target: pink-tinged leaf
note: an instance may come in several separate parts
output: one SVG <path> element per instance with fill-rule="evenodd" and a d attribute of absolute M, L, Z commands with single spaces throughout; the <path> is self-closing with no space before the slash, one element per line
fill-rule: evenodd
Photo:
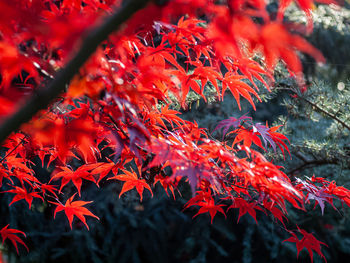
<path fill-rule="evenodd" d="M 257 132 L 261 137 L 263 140 L 265 148 L 267 148 L 267 143 L 268 141 L 271 146 L 276 153 L 276 145 L 269 132 L 270 130 L 267 126 L 257 123 L 253 125 L 252 124 L 253 130 L 253 132 Z"/>
<path fill-rule="evenodd" d="M 328 189 L 326 186 L 322 187 L 319 187 L 311 183 L 298 178 L 297 181 L 299 183 L 298 187 L 307 192 L 306 197 L 305 203 L 311 202 L 309 201 L 311 200 L 315 200 L 317 205 L 318 203 L 321 209 L 322 215 L 324 214 L 325 202 L 329 203 L 336 209 L 333 205 L 332 201 L 333 201 L 334 196 L 330 194 L 329 195 Z"/>
<path fill-rule="evenodd" d="M 191 164 L 190 165 L 190 161 L 183 166 L 176 167 L 176 171 L 175 169 L 174 174 L 176 176 L 187 177 L 191 188 L 192 194 L 192 196 L 194 196 L 200 176 L 201 176 L 202 172 L 199 166 Z"/>
<path fill-rule="evenodd" d="M 220 121 L 217 126 L 213 131 L 214 132 L 217 130 L 223 129 L 223 139 L 224 137 L 230 128 L 236 129 L 236 128 L 240 127 L 242 122 L 245 122 L 245 120 L 251 120 L 252 118 L 245 115 L 243 115 L 237 119 L 233 117 L 230 117 L 227 119 Z"/>

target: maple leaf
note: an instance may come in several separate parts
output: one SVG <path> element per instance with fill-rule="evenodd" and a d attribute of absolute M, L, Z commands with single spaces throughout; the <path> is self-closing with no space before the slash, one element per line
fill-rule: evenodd
<path fill-rule="evenodd" d="M 276 145 L 269 132 L 270 130 L 267 126 L 263 125 L 259 124 L 261 123 L 257 123 L 252 125 L 253 131 L 253 132 L 257 132 L 261 137 L 263 140 L 266 149 L 267 147 L 267 143 L 268 141 L 271 146 L 276 153 Z"/>
<path fill-rule="evenodd" d="M 263 140 L 265 147 L 267 147 L 267 141 L 276 153 L 276 144 L 280 149 L 284 155 L 284 149 L 286 149 L 290 155 L 288 147 L 284 141 L 285 140 L 289 142 L 287 137 L 280 133 L 275 131 L 283 125 L 274 126 L 269 128 L 267 122 L 265 126 L 258 123 L 257 124 L 251 124 L 252 130 L 247 130 L 247 132 L 244 132 L 245 129 L 237 129 L 238 134 L 243 133 L 236 137 L 234 144 L 238 142 L 243 140 L 243 144 L 250 147 L 252 141 L 253 142 L 260 147 L 264 149 L 261 143 L 261 140 L 255 135 L 259 134 Z"/>
<path fill-rule="evenodd" d="M 246 214 L 248 212 L 254 219 L 257 224 L 256 215 L 256 209 L 263 211 L 261 208 L 254 203 L 249 203 L 245 200 L 243 198 L 237 197 L 239 198 L 235 198 L 232 204 L 232 205 L 229 206 L 227 210 L 231 209 L 232 208 L 238 208 L 239 210 L 239 214 L 237 222 L 238 223 L 241 217 L 242 216 Z"/>
<path fill-rule="evenodd" d="M 180 112 L 173 110 L 169 109 L 169 105 L 165 105 L 167 106 L 161 108 L 161 111 L 159 115 L 160 118 L 157 118 L 158 122 L 164 127 L 166 127 L 164 123 L 161 119 L 164 119 L 170 123 L 172 127 L 174 127 L 173 123 L 174 123 L 178 126 L 182 126 L 181 125 L 180 123 L 184 123 L 184 120 L 177 116 L 177 114 L 181 114 Z"/>
<path fill-rule="evenodd" d="M 249 130 L 244 128 L 242 129 L 237 129 L 229 133 L 229 134 L 231 133 L 236 134 L 236 137 L 233 143 L 233 145 L 234 145 L 242 141 L 244 146 L 248 147 L 249 149 L 251 146 L 252 142 L 261 148 L 264 149 L 260 139 L 254 131 L 254 129 Z"/>
<path fill-rule="evenodd" d="M 315 200 L 319 205 L 320 206 L 322 215 L 324 214 L 324 210 L 325 206 L 324 202 L 327 202 L 333 205 L 331 201 L 333 197 L 333 196 L 324 192 L 328 190 L 325 188 L 321 188 L 314 192 L 309 192 L 305 201 L 306 204 L 309 200 Z"/>
<path fill-rule="evenodd" d="M 313 23 L 312 10 L 314 9 L 315 5 L 313 0 L 294 0 L 303 11 L 306 15 L 307 19 L 307 29 L 308 33 L 311 33 L 313 29 Z M 293 0 L 279 0 L 280 3 L 277 14 L 277 18 L 282 21 L 286 8 L 292 4 Z M 325 4 L 339 4 L 343 1 L 339 0 L 318 0 L 314 1 L 317 2 Z"/>
<path fill-rule="evenodd" d="M 54 213 L 54 219 L 55 217 L 57 212 L 64 211 L 68 219 L 71 228 L 72 230 L 72 224 L 74 217 L 75 216 L 84 223 L 84 224 L 89 231 L 89 227 L 86 222 L 85 216 L 88 216 L 93 217 L 99 220 L 99 218 L 86 208 L 82 206 L 86 205 L 93 202 L 94 201 L 73 201 L 74 197 L 75 197 L 76 193 L 68 199 L 64 205 L 60 203 L 48 201 L 50 202 L 50 203 L 58 205 L 57 206 Z"/>
<path fill-rule="evenodd" d="M 168 197 L 169 195 L 168 191 L 169 189 L 171 193 L 175 201 L 175 197 L 174 188 L 176 188 L 179 181 L 180 181 L 179 178 L 181 177 L 169 177 L 158 174 L 158 175 L 155 176 L 154 181 L 154 185 L 158 183 L 162 186 Z"/>
<path fill-rule="evenodd" d="M 107 176 L 110 172 L 113 172 L 113 174 L 117 174 L 118 170 L 119 169 L 123 168 L 123 163 L 121 162 L 116 163 L 116 164 L 110 160 L 107 161 L 109 162 L 102 163 L 98 163 L 89 165 L 89 168 L 92 168 L 91 173 L 91 174 L 95 175 L 99 174 L 99 177 L 96 183 L 99 184 L 101 180 Z"/>
<path fill-rule="evenodd" d="M 304 236 L 303 237 L 300 241 L 297 236 L 294 232 L 290 231 L 288 231 L 292 236 L 282 242 L 289 242 L 296 243 L 297 252 L 297 256 L 298 258 L 300 252 L 303 248 L 307 249 L 311 259 L 311 262 L 313 262 L 313 250 L 327 262 L 327 261 L 321 250 L 321 245 L 324 245 L 328 247 L 327 244 L 324 243 L 316 239 L 313 235 L 313 234 L 309 233 L 302 229 L 300 229 L 297 225 L 299 233 L 300 233 Z"/>
<path fill-rule="evenodd" d="M 270 91 L 269 85 L 266 82 L 262 76 L 264 76 L 268 77 L 268 79 L 273 81 L 274 80 L 272 75 L 267 71 L 262 68 L 256 61 L 252 61 L 248 59 L 241 58 L 232 64 L 233 67 L 237 67 L 238 68 L 240 72 L 242 72 L 244 76 L 246 76 L 253 85 L 256 90 L 259 90 L 253 78 L 254 77 L 258 80 L 265 86 L 268 91 Z M 224 65 L 227 66 L 227 63 Z"/>
<path fill-rule="evenodd" d="M 122 170 L 124 174 L 118 175 L 108 178 L 109 179 L 107 180 L 114 179 L 125 182 L 119 195 L 119 199 L 122 194 L 135 188 L 140 196 L 140 200 L 142 203 L 144 188 L 148 189 L 153 197 L 153 193 L 150 187 L 144 179 L 139 179 L 137 175 L 134 171 L 130 172 L 126 170 L 122 169 Z M 141 172 L 139 168 L 139 172 L 141 175 Z"/>
<path fill-rule="evenodd" d="M 175 176 L 187 177 L 191 188 L 192 196 L 196 195 L 195 194 L 199 179 L 204 173 L 203 169 L 198 165 L 195 165 L 191 162 L 183 162 L 181 165 L 174 167 L 173 171 Z"/>
<path fill-rule="evenodd" d="M 280 149 L 282 152 L 284 157 L 284 149 L 287 150 L 287 151 L 291 157 L 291 155 L 288 147 L 284 141 L 285 139 L 288 143 L 289 141 L 289 139 L 285 136 L 282 134 L 278 132 L 275 131 L 280 128 L 283 125 L 277 125 L 279 126 L 270 127 L 268 132 L 271 138 L 277 145 Z"/>
<path fill-rule="evenodd" d="M 331 181 L 333 182 L 330 182 L 327 188 L 327 192 L 335 196 L 341 200 L 341 201 L 346 203 L 349 207 L 350 205 L 350 190 L 349 190 L 342 186 L 336 186 L 336 185 L 335 181 Z"/>
<path fill-rule="evenodd" d="M 264 207 L 271 212 L 274 217 L 282 223 L 285 228 L 284 219 L 288 220 L 285 215 L 273 202 L 269 202 L 265 199 L 263 203 Z"/>
<path fill-rule="evenodd" d="M 311 200 L 315 200 L 317 205 L 318 203 L 320 207 L 323 216 L 325 205 L 324 203 L 327 202 L 329 203 L 335 208 L 332 203 L 332 200 L 334 196 L 328 193 L 328 188 L 326 187 L 319 187 L 310 183 L 299 178 L 296 179 L 299 184 L 298 188 L 299 187 L 307 191 L 307 193 L 305 203 L 307 203 Z"/>
<path fill-rule="evenodd" d="M 301 36 L 290 34 L 283 25 L 276 22 L 272 22 L 266 24 L 262 27 L 259 42 L 262 45 L 267 67 L 271 69 L 275 67 L 276 64 L 280 58 L 284 61 L 290 70 L 295 73 L 297 73 L 299 78 L 302 70 L 302 65 L 297 55 L 296 50 L 306 53 L 315 58 L 316 61 L 324 63 L 325 59 L 319 51 L 311 45 L 303 38 Z"/>
<path fill-rule="evenodd" d="M 16 234 L 21 234 L 25 237 L 26 237 L 25 233 L 19 230 L 15 229 L 10 229 L 8 228 L 9 224 L 8 224 L 0 230 L 0 234 L 2 237 L 2 244 L 4 244 L 5 240 L 8 238 L 16 248 L 17 254 L 19 254 L 17 243 L 19 243 L 23 245 L 27 250 L 29 253 L 29 249 L 28 248 L 22 239 L 17 236 Z"/>
<path fill-rule="evenodd" d="M 231 127 L 234 129 L 239 128 L 237 127 L 241 126 L 242 120 L 243 122 L 246 120 L 251 120 L 252 118 L 245 115 L 244 113 L 244 115 L 238 118 L 230 117 L 227 119 L 220 121 L 217 126 L 213 131 L 212 133 L 216 131 L 217 130 L 223 129 L 223 139 L 225 135 Z"/>
<path fill-rule="evenodd" d="M 64 166 L 59 168 L 64 170 L 53 175 L 50 181 L 57 179 L 62 178 L 61 186 L 60 187 L 59 192 L 61 192 L 62 188 L 71 181 L 72 181 L 76 188 L 77 188 L 79 196 L 81 196 L 81 193 L 82 179 L 88 180 L 94 182 L 96 182 L 94 177 L 88 172 L 89 166 L 84 166 L 84 165 L 79 167 L 76 171 L 71 170 L 70 168 Z"/>
<path fill-rule="evenodd" d="M 0 168 L 0 187 L 1 187 L 3 183 L 3 179 L 5 178 L 11 181 L 12 185 L 13 183 L 13 182 L 11 178 L 10 177 L 10 176 L 6 170 L 6 169 L 3 168 L 3 165 L 1 165 Z"/>
<path fill-rule="evenodd" d="M 240 99 L 240 95 L 247 99 L 252 106 L 255 111 L 256 107 L 251 96 L 252 93 L 261 103 L 261 100 L 259 96 L 254 89 L 244 82 L 242 80 L 247 78 L 245 76 L 234 73 L 228 72 L 230 73 L 226 73 L 223 79 L 222 84 L 222 93 L 223 95 L 228 87 L 237 102 L 239 108 L 241 111 Z"/>
<path fill-rule="evenodd" d="M 22 72 L 22 70 L 26 70 L 28 72 L 33 76 L 37 76 L 38 74 L 34 66 L 32 61 L 28 58 L 20 54 L 16 47 L 10 44 L 0 40 L 0 63 L 1 67 L 0 70 L 2 78 L 1 86 L 8 88 L 13 78 L 14 78 Z M 3 66 L 6 65 L 6 67 Z"/>
<path fill-rule="evenodd" d="M 308 31 L 309 33 L 312 32 L 313 25 L 312 18 L 312 11 L 314 4 L 313 5 L 313 0 L 295 0 L 306 15 L 307 19 L 308 27 Z M 282 20 L 286 9 L 293 1 L 294 0 L 280 0 L 280 4 L 278 9 L 277 16 L 278 19 Z"/>
<path fill-rule="evenodd" d="M 30 210 L 31 206 L 32 203 L 33 199 L 34 198 L 39 198 L 43 201 L 44 201 L 42 197 L 38 194 L 39 193 L 34 191 L 32 192 L 28 192 L 26 188 L 23 186 L 24 187 L 12 186 L 15 188 L 13 189 L 2 192 L 3 193 L 7 192 L 10 193 L 14 193 L 15 195 L 10 204 L 8 205 L 10 206 L 14 203 L 18 201 L 23 199 L 28 203 L 29 207 Z"/>
<path fill-rule="evenodd" d="M 225 217 L 226 219 L 226 215 L 223 209 L 222 210 L 222 206 L 226 206 L 222 204 L 217 205 L 212 198 L 208 200 L 210 201 L 200 202 L 196 203 L 196 205 L 201 206 L 201 207 L 197 213 L 197 214 L 194 215 L 193 218 L 199 215 L 200 214 L 209 212 L 211 219 L 211 225 L 213 222 L 214 216 L 215 216 L 217 212 L 218 212 L 222 213 Z"/>

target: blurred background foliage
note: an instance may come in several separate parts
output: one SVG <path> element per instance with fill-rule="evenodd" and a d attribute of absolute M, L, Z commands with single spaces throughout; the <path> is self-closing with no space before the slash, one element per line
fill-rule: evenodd
<path fill-rule="evenodd" d="M 182 195 L 176 194 L 176 200 L 166 195 L 163 189 L 155 187 L 153 199 L 148 195 L 141 204 L 136 192 L 130 192 L 118 198 L 121 186 L 118 182 L 103 181 L 99 189 L 93 184 L 83 183 L 82 200 L 95 200 L 89 207 L 93 213 L 100 217 L 100 221 L 89 220 L 90 232 L 82 224 L 75 222 L 72 231 L 62 212 L 53 220 L 53 208 L 48 204 L 34 203 L 30 211 L 24 202 L 18 202 L 8 207 L 12 196 L 8 194 L 0 194 L 0 225 L 10 224 L 12 228 L 18 228 L 27 234 L 26 242 L 30 249 L 30 254 L 20 250 L 20 257 L 17 256 L 12 246 L 1 248 L 7 252 L 9 262 L 187 262 L 195 263 L 216 262 L 297 262 L 295 244 L 281 242 L 288 236 L 282 225 L 273 221 L 262 213 L 258 213 L 258 226 L 250 216 L 243 216 L 237 225 L 238 210 L 233 209 L 228 212 L 226 220 L 222 215 L 217 215 L 211 225 L 209 215 L 200 215 L 194 219 L 190 218 L 197 212 L 195 208 L 182 211 L 184 203 L 191 197 L 188 186 L 180 185 Z M 302 56 L 306 78 L 310 88 L 304 93 L 298 92 L 299 98 L 292 97 L 297 89 L 295 84 L 281 64 L 276 73 L 276 82 L 272 93 L 262 94 L 263 103 L 257 103 L 257 111 L 253 110 L 248 103 L 244 104 L 240 112 L 232 96 L 227 94 L 223 102 L 216 102 L 215 97 L 210 96 L 212 87 L 206 87 L 210 103 L 206 104 L 199 98 L 193 95 L 189 96 L 190 109 L 183 111 L 183 117 L 189 120 L 196 120 L 199 126 L 208 128 L 211 133 L 219 121 L 232 116 L 237 117 L 247 113 L 257 122 L 273 124 L 284 124 L 283 131 L 290 140 L 291 157 L 271 152 L 266 153 L 269 159 L 285 167 L 285 172 L 291 176 L 301 177 L 314 175 L 337 181 L 339 185 L 350 187 L 350 85 L 348 78 L 350 71 L 350 13 L 349 4 L 342 7 L 317 6 L 314 12 L 315 23 L 313 32 L 307 39 L 322 51 L 329 62 L 325 65 L 317 65 L 310 57 Z M 330 246 L 322 249 L 329 262 L 339 262 L 350 255 L 350 210 L 335 202 L 336 210 L 327 204 L 323 217 L 318 206 L 314 209 L 312 202 L 308 207 L 308 213 L 293 210 L 289 210 L 287 227 L 294 228 L 296 224 L 310 232 L 316 233 L 316 237 Z M 291 8 L 286 19 L 292 22 L 305 20 L 304 15 L 295 8 Z M 48 178 L 53 166 L 43 170 L 37 160 L 37 172 L 44 178 Z M 309 262 L 308 254 L 304 251 L 299 254 L 299 262 Z M 277 8 L 272 3 L 269 8 L 272 13 Z M 223 138 L 219 131 L 211 136 Z M 320 258 L 315 254 L 314 262 L 321 262 Z"/>

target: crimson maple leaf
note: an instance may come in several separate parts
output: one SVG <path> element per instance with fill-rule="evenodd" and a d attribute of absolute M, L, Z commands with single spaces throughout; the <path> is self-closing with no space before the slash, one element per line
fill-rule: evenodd
<path fill-rule="evenodd" d="M 85 205 L 94 202 L 92 201 L 76 201 L 72 202 L 76 194 L 75 194 L 69 198 L 64 205 L 61 203 L 54 202 L 48 201 L 53 204 L 54 204 L 58 205 L 57 206 L 54 213 L 54 219 L 55 217 L 57 212 L 64 211 L 68 219 L 71 228 L 72 230 L 72 223 L 74 216 L 78 217 L 84 224 L 87 228 L 89 231 L 89 227 L 86 222 L 85 216 L 90 216 L 95 218 L 99 220 L 99 217 L 98 217 L 88 210 L 87 208 L 83 207 Z"/>
<path fill-rule="evenodd" d="M 0 187 L 1 187 L 3 183 L 3 179 L 5 178 L 11 181 L 12 185 L 13 183 L 13 182 L 10 177 L 10 176 L 6 170 L 6 169 L 3 168 L 3 166 L 0 166 Z"/>
<path fill-rule="evenodd" d="M 264 200 L 263 204 L 266 209 L 270 211 L 275 218 L 276 219 L 280 221 L 286 229 L 284 222 L 284 219 L 288 220 L 284 213 L 273 203 L 275 202 L 270 202 L 266 200 Z"/>
<path fill-rule="evenodd" d="M 104 178 L 111 172 L 114 174 L 117 174 L 118 170 L 119 169 L 123 167 L 123 163 L 121 162 L 115 163 L 108 159 L 108 162 L 102 163 L 98 163 L 90 165 L 88 166 L 94 168 L 91 170 L 91 174 L 93 175 L 97 175 L 99 174 L 96 184 L 99 185 L 99 182 Z"/>
<path fill-rule="evenodd" d="M 345 202 L 349 207 L 350 205 L 350 191 L 344 187 L 342 186 L 336 186 L 336 185 L 335 181 L 333 181 L 328 185 L 328 189 L 327 192 L 334 195 L 338 198 L 343 202 Z"/>
<path fill-rule="evenodd" d="M 255 209 L 257 209 L 263 211 L 261 208 L 254 203 L 249 203 L 245 200 L 242 198 L 235 198 L 233 204 L 230 206 L 229 206 L 227 210 L 231 209 L 232 208 L 239 208 L 239 214 L 237 223 L 238 223 L 242 215 L 244 215 L 248 212 L 254 219 L 257 224 L 256 216 L 256 212 Z"/>
<path fill-rule="evenodd" d="M 23 199 L 28 203 L 29 207 L 30 210 L 31 206 L 34 197 L 39 198 L 43 200 L 43 198 L 38 194 L 39 193 L 34 191 L 29 193 L 25 187 L 12 186 L 15 188 L 4 192 L 12 193 L 16 194 L 9 205 L 10 206 L 14 203 L 18 201 Z"/>
<path fill-rule="evenodd" d="M 282 134 L 278 132 L 275 132 L 283 125 L 280 125 L 276 126 L 270 127 L 268 132 L 271 138 L 277 145 L 279 147 L 283 154 L 284 156 L 284 149 L 287 150 L 290 156 L 290 152 L 288 148 L 288 147 L 284 141 L 285 139 L 288 143 L 289 142 L 288 138 Z"/>
<path fill-rule="evenodd" d="M 17 242 L 21 244 L 29 251 L 28 247 L 26 245 L 22 239 L 15 234 L 21 234 L 25 236 L 23 237 L 26 237 L 25 233 L 19 230 L 15 229 L 10 229 L 8 228 L 9 224 L 0 230 L 0 234 L 2 237 L 2 244 L 4 244 L 5 240 L 8 238 L 16 248 L 17 254 L 19 254 L 17 243 Z"/>
<path fill-rule="evenodd" d="M 305 39 L 298 35 L 290 34 L 282 24 L 275 22 L 270 22 L 272 23 L 267 23 L 262 27 L 259 42 L 262 46 L 265 57 L 266 65 L 269 68 L 274 68 L 279 59 L 281 59 L 287 64 L 289 69 L 296 74 L 300 74 L 302 70 L 302 65 L 297 55 L 296 50 L 306 53 L 310 55 L 316 59 L 319 62 L 325 63 L 325 59 L 320 52 L 306 41 Z"/>
<path fill-rule="evenodd" d="M 144 179 L 138 179 L 137 175 L 134 171 L 130 172 L 126 170 L 122 169 L 124 173 L 124 174 L 113 176 L 115 177 L 108 178 L 109 180 L 112 179 L 120 180 L 125 182 L 119 195 L 119 197 L 124 193 L 133 189 L 135 187 L 140 196 L 140 200 L 142 203 L 144 188 L 148 189 L 153 197 L 153 193 L 150 187 Z"/>
<path fill-rule="evenodd" d="M 235 73 L 226 73 L 226 74 L 223 79 L 222 84 L 222 94 L 224 95 L 225 92 L 228 87 L 237 102 L 239 108 L 241 111 L 240 99 L 240 95 L 247 99 L 252 106 L 255 111 L 257 109 L 256 108 L 251 95 L 252 93 L 261 103 L 261 100 L 259 96 L 254 89 L 244 82 L 242 80 L 247 78 L 245 76 L 239 75 Z"/>
<path fill-rule="evenodd" d="M 167 177 L 159 174 L 155 176 L 154 181 L 154 185 L 158 183 L 162 186 L 168 196 L 169 196 L 168 189 L 171 192 L 174 199 L 175 201 L 175 194 L 174 189 L 176 189 L 177 185 L 181 179 L 181 177 Z"/>
<path fill-rule="evenodd" d="M 197 213 L 197 214 L 194 215 L 193 218 L 199 215 L 200 214 L 209 212 L 211 219 L 211 223 L 213 223 L 213 219 L 217 212 L 218 212 L 222 213 L 225 217 L 226 219 L 226 215 L 223 209 L 222 208 L 223 204 L 216 205 L 214 202 L 214 200 L 212 198 L 208 200 L 210 201 L 200 202 L 199 202 L 195 204 L 201 206 L 201 207 Z"/>
<path fill-rule="evenodd" d="M 288 231 L 292 236 L 282 242 L 292 242 L 296 243 L 297 253 L 297 257 L 299 256 L 299 252 L 304 248 L 308 250 L 311 260 L 312 263 L 313 261 L 313 249 L 319 255 L 327 262 L 327 261 L 321 250 L 321 245 L 324 245 L 328 247 L 327 244 L 324 243 L 316 239 L 313 235 L 298 227 L 298 231 L 303 235 L 303 237 L 300 241 L 297 236 L 294 232 L 290 231 Z"/>
<path fill-rule="evenodd" d="M 248 130 L 244 128 L 242 129 L 237 129 L 229 133 L 229 134 L 232 133 L 237 135 L 233 143 L 233 145 L 234 145 L 242 141 L 244 146 L 251 147 L 252 142 L 261 148 L 264 149 L 264 148 L 259 137 L 257 135 L 258 133 L 253 130 L 255 129 Z"/>
<path fill-rule="evenodd" d="M 90 180 L 91 181 L 95 182 L 95 180 L 93 176 L 86 170 L 90 167 L 88 166 L 80 166 L 76 171 L 72 171 L 70 168 L 66 167 L 60 167 L 63 171 L 57 173 L 50 179 L 50 183 L 53 179 L 57 179 L 62 178 L 61 186 L 60 187 L 59 192 L 61 192 L 62 188 L 71 180 L 76 187 L 80 196 L 81 195 L 81 191 L 82 179 Z"/>

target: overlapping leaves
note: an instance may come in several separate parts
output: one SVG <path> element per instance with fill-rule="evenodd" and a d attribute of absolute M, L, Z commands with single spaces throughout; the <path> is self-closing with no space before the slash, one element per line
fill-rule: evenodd
<path fill-rule="evenodd" d="M 0 168 L 0 188 L 4 185 L 11 187 L 2 194 L 15 194 L 10 204 L 26 201 L 31 209 L 32 202 L 49 202 L 56 206 L 54 215 L 64 210 L 71 228 L 75 216 L 89 229 L 85 216 L 99 218 L 85 207 L 90 201 L 73 201 L 75 194 L 70 193 L 65 205 L 60 200 L 69 187 L 74 185 L 80 197 L 84 180 L 97 185 L 107 178 L 123 185 L 118 197 L 122 198 L 135 188 L 142 202 L 146 188 L 153 196 L 152 185 L 158 183 L 173 194 L 179 183 L 185 181 L 189 183 L 193 198 L 184 207 L 200 206 L 197 215 L 209 213 L 212 222 L 217 213 L 225 215 L 228 209 L 238 209 L 238 220 L 247 213 L 258 221 L 256 211 L 271 213 L 282 225 L 286 216 L 286 200 L 296 209 L 304 209 L 304 203 L 314 199 L 323 212 L 325 201 L 331 204 L 334 198 L 350 204 L 349 190 L 330 182 L 314 178 L 305 182 L 294 182 L 278 167 L 252 148 L 253 144 L 265 150 L 269 147 L 289 152 L 286 137 L 277 131 L 280 126 L 271 127 L 253 122 L 250 117 L 231 118 L 220 122 L 214 131 L 222 129 L 225 137 L 233 136 L 232 144 L 215 140 L 194 122 L 182 120 L 170 104 L 175 100 L 186 110 L 189 91 L 194 92 L 206 100 L 205 89 L 211 86 L 215 88 L 217 100 L 222 100 L 228 90 L 232 93 L 239 107 L 241 96 L 255 108 L 255 103 L 260 100 L 258 83 L 270 90 L 269 84 L 273 79 L 271 73 L 278 61 L 282 60 L 301 84 L 301 64 L 296 52 L 304 52 L 323 62 L 323 56 L 299 35 L 291 33 L 281 20 L 284 11 L 291 1 L 282 1 L 277 19 L 272 21 L 265 9 L 265 1 L 227 1 L 226 6 L 210 0 L 175 0 L 162 6 L 151 3 L 132 17 L 119 32 L 109 38 L 80 70 L 62 97 L 7 140 L 3 145 L 5 149 Z M 71 0 L 57 1 L 33 1 L 17 0 L 12 4 L 1 0 L 0 30 L 2 37 L 0 44 L 0 73 L 2 77 L 0 95 L 0 118 L 10 116 L 15 107 L 21 107 L 19 100 L 31 95 L 38 85 L 45 85 L 66 62 L 81 37 L 90 25 L 119 5 L 120 1 Z M 324 258 L 320 248 L 321 242 L 302 229 L 298 231 L 305 236 L 301 241 L 291 232 L 292 237 L 285 241 L 296 242 L 298 254 L 303 247 L 307 248 L 312 260 L 312 249 Z M 32 169 L 36 155 L 41 159 L 42 166 L 56 165 L 56 169 L 50 178 L 40 181 Z M 0 231 L 3 240 L 10 239 L 17 249 L 17 243 L 26 244 L 16 235 L 24 233 L 6 226 Z M 310 18 L 311 1 L 298 1 L 300 5 Z M 258 52 L 264 57 L 258 62 L 252 58 Z M 21 74 L 17 88 L 12 83 Z M 206 19 L 200 21 L 196 16 L 204 14 Z M 30 13 L 24 16 L 24 9 Z"/>

